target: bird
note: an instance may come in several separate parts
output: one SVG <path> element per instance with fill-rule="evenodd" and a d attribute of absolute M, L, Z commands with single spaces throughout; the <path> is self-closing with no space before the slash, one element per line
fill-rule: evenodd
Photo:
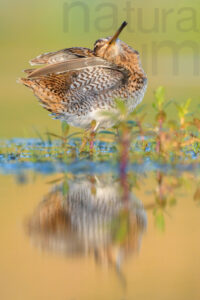
<path fill-rule="evenodd" d="M 131 191 L 129 200 L 129 210 L 127 211 L 121 198 L 121 189 L 119 181 L 108 174 L 89 176 L 79 174 L 74 176 L 67 181 L 69 188 L 66 194 L 63 188 L 66 183 L 66 176 L 61 178 L 61 182 L 54 184 L 47 193 L 31 215 L 27 219 L 25 225 L 25 229 L 33 244 L 44 251 L 53 252 L 73 257 L 77 256 L 81 257 L 86 256 L 94 258 L 98 264 L 107 265 L 114 268 L 116 270 L 120 280 L 124 278 L 121 269 L 121 264 L 133 254 L 138 253 L 140 249 L 143 235 L 147 227 L 147 215 L 142 203 Z M 123 234 L 120 233 L 123 227 Z"/>
<path fill-rule="evenodd" d="M 147 86 L 147 77 L 142 67 L 138 51 L 137 51 L 118 38 L 121 32 L 126 27 L 127 23 L 125 20 L 114 35 L 110 37 L 98 39 L 94 44 L 93 50 L 82 47 L 77 47 L 67 48 L 54 52 L 44 53 L 29 61 L 31 65 L 42 65 L 42 67 L 24 70 L 27 75 L 26 79 L 21 77 L 19 81 L 32 90 L 44 108 L 48 110 L 54 118 L 62 121 L 66 121 L 69 125 L 86 129 L 90 128 L 92 121 L 95 121 L 94 132 L 99 128 L 105 129 L 114 125 L 112 119 L 102 112 L 109 112 L 116 111 L 116 103 L 115 99 L 121 99 L 127 106 L 128 112 L 132 112 L 135 108 L 143 99 Z"/>

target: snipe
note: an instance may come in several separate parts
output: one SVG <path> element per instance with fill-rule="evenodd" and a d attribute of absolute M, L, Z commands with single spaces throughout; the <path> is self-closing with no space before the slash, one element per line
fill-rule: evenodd
<path fill-rule="evenodd" d="M 147 78 L 141 66 L 139 53 L 122 41 L 118 39 L 119 34 L 127 24 L 124 21 L 113 37 L 102 38 L 96 41 L 93 50 L 87 48 L 79 47 L 68 48 L 55 52 L 46 53 L 41 55 L 30 61 L 31 65 L 47 64 L 43 67 L 38 69 L 29 69 L 24 71 L 28 74 L 27 78 L 21 78 L 20 80 L 23 84 L 32 89 L 34 93 L 39 99 L 44 108 L 51 112 L 54 117 L 67 121 L 70 125 L 87 129 L 93 120 L 96 120 L 96 127 L 106 128 L 114 124 L 101 112 L 115 110 L 115 98 L 119 98 L 125 101 L 130 112 L 142 101 L 147 85 Z"/>

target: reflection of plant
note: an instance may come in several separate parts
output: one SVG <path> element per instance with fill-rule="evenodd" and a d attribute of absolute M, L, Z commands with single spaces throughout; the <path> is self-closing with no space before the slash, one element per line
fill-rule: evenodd
<path fill-rule="evenodd" d="M 118 216 L 115 217 L 112 221 L 111 227 L 112 235 L 113 242 L 117 244 L 123 245 L 127 239 L 130 231 L 130 225 L 129 212 L 128 210 L 124 210 L 120 212 Z"/>
<path fill-rule="evenodd" d="M 154 207 L 153 212 L 155 219 L 155 224 L 158 229 L 162 231 L 164 231 L 165 227 L 165 217 L 166 208 L 169 206 L 176 204 L 175 192 L 175 188 L 176 188 L 178 184 L 174 182 L 170 182 L 167 177 L 162 172 L 158 171 L 156 173 L 156 183 L 157 183 L 154 191 L 155 197 L 155 203 Z"/>
<path fill-rule="evenodd" d="M 160 171 L 155 171 L 154 177 L 155 179 L 155 183 L 153 186 L 152 190 L 154 197 L 153 203 L 149 203 L 145 205 L 145 210 L 152 210 L 156 227 L 161 231 L 165 231 L 165 218 L 170 215 L 170 211 L 178 202 L 178 198 L 180 198 L 179 192 L 183 187 L 185 191 L 191 191 L 191 186 L 194 185 L 196 186 L 193 196 L 194 201 L 198 204 L 200 203 L 200 186 L 198 177 L 194 174 L 190 173 L 183 173 L 181 176 L 176 172 L 165 173 Z"/>

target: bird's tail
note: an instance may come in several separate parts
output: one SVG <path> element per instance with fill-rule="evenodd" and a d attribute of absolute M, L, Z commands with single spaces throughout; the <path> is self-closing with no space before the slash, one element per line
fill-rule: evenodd
<path fill-rule="evenodd" d="M 63 110 L 63 104 L 65 97 L 66 99 L 66 94 L 69 87 L 69 82 L 67 77 L 63 74 L 57 74 L 55 75 L 51 74 L 49 75 L 44 77 L 32 78 L 19 78 L 18 82 L 23 84 L 29 88 L 33 90 L 34 94 L 38 97 L 43 107 L 55 115 L 59 115 L 62 114 Z M 66 105 L 67 103 L 67 98 L 66 100 Z"/>

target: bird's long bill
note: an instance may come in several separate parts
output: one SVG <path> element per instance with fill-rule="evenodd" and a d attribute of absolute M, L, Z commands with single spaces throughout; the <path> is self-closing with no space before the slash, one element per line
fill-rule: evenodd
<path fill-rule="evenodd" d="M 124 21 L 120 27 L 110 40 L 109 43 L 110 44 L 114 43 L 118 37 L 121 32 L 128 23 L 125 21 Z"/>

